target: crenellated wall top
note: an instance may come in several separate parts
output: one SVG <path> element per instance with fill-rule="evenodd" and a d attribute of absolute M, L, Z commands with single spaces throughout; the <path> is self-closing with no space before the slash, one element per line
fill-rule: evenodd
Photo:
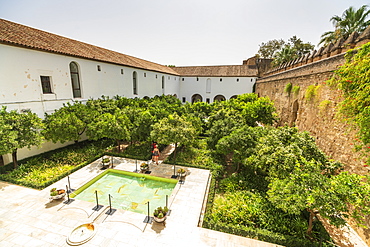
<path fill-rule="evenodd" d="M 354 32 L 345 40 L 341 38 L 335 44 L 331 43 L 325 46 L 321 47 L 317 50 L 313 50 L 312 52 L 302 56 L 289 62 L 284 63 L 277 67 L 271 69 L 262 75 L 264 76 L 262 77 L 269 76 L 301 66 L 308 64 L 313 63 L 320 60 L 334 56 L 344 53 L 349 50 L 362 45 L 366 43 L 370 42 L 370 25 L 360 34 Z"/>

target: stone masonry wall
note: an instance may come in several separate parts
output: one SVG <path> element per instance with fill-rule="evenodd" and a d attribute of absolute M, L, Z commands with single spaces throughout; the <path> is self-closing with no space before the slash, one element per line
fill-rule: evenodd
<path fill-rule="evenodd" d="M 256 87 L 256 93 L 263 97 L 268 96 L 274 103 L 279 115 L 278 126 L 295 126 L 301 131 L 308 131 L 316 138 L 316 142 L 319 148 L 326 153 L 328 157 L 341 162 L 346 165 L 344 169 L 352 173 L 363 174 L 368 174 L 369 168 L 365 166 L 366 157 L 359 152 L 354 152 L 354 146 L 356 138 L 356 130 L 347 125 L 336 117 L 336 112 L 335 108 L 338 103 L 342 101 L 341 91 L 330 88 L 325 82 L 341 64 L 345 63 L 344 53 L 340 53 L 332 56 L 295 67 L 291 66 L 289 69 L 279 70 L 257 80 Z M 363 228 L 358 228 L 351 224 L 364 241 L 370 246 L 370 231 Z M 317 94 L 309 100 L 305 97 L 306 89 L 311 85 L 315 85 L 317 89 Z M 296 95 L 293 91 L 289 94 L 285 92 L 285 86 L 290 83 L 294 86 L 299 86 L 299 90 Z M 352 246 L 350 245 L 337 243 L 341 246 Z M 366 224 L 370 227 L 370 218 Z"/>

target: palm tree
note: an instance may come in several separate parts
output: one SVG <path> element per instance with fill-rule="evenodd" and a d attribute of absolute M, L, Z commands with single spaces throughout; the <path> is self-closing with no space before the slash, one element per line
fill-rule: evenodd
<path fill-rule="evenodd" d="M 297 52 L 293 47 L 289 45 L 285 45 L 282 49 L 275 54 L 273 64 L 275 66 L 277 66 L 290 61 L 298 57 Z"/>
<path fill-rule="evenodd" d="M 341 38 L 346 39 L 354 32 L 362 33 L 370 24 L 370 20 L 368 18 L 370 15 L 370 10 L 366 9 L 369 7 L 366 5 L 364 5 L 357 10 L 353 7 L 349 7 L 348 9 L 344 11 L 341 17 L 336 15 L 329 20 L 334 24 L 335 30 L 326 32 L 321 36 L 321 40 L 318 44 L 324 43 L 325 46 L 330 43 L 334 43 Z"/>

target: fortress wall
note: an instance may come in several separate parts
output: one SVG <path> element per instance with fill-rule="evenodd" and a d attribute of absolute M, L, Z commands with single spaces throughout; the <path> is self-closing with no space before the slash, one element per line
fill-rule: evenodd
<path fill-rule="evenodd" d="M 336 112 L 335 108 L 343 99 L 340 91 L 330 88 L 325 81 L 333 75 L 333 71 L 345 62 L 344 53 L 344 52 L 321 58 L 314 61 L 296 66 L 291 65 L 269 72 L 257 80 L 256 85 L 256 92 L 259 96 L 268 97 L 273 101 L 279 115 L 278 126 L 295 126 L 301 131 L 307 131 L 316 138 L 316 142 L 320 149 L 324 151 L 329 157 L 345 164 L 345 169 L 351 173 L 366 174 L 370 173 L 370 168 L 365 166 L 366 158 L 359 152 L 355 152 L 354 147 L 356 138 L 356 130 L 346 124 L 336 117 Z M 357 228 L 351 221 L 350 223 L 365 242 L 370 246 L 370 231 L 363 228 Z M 311 85 L 315 85 L 317 89 L 317 95 L 309 100 L 305 97 L 306 89 Z M 285 87 L 289 82 L 293 86 L 299 86 L 299 90 L 296 95 L 293 91 L 289 94 L 285 92 Z M 366 225 L 370 228 L 370 216 Z"/>

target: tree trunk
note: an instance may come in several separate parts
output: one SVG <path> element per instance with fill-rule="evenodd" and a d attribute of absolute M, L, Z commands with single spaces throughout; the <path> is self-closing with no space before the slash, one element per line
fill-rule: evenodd
<path fill-rule="evenodd" d="M 307 235 L 310 237 L 308 238 L 312 238 L 312 236 L 313 222 L 315 215 L 314 211 L 308 209 L 306 210 L 310 213 L 309 218 L 307 233 Z"/>
<path fill-rule="evenodd" d="M 118 146 L 117 151 L 118 149 L 118 153 L 122 152 L 121 151 L 120 147 L 121 149 L 120 145 L 120 141 L 118 138 L 116 141 Z"/>
<path fill-rule="evenodd" d="M 12 153 L 12 158 L 14 166 L 14 169 L 17 169 L 18 168 L 17 153 L 17 149 L 15 149 Z"/>
<path fill-rule="evenodd" d="M 174 157 L 174 163 L 176 166 L 176 162 L 177 150 L 177 143 L 175 143 Z"/>

